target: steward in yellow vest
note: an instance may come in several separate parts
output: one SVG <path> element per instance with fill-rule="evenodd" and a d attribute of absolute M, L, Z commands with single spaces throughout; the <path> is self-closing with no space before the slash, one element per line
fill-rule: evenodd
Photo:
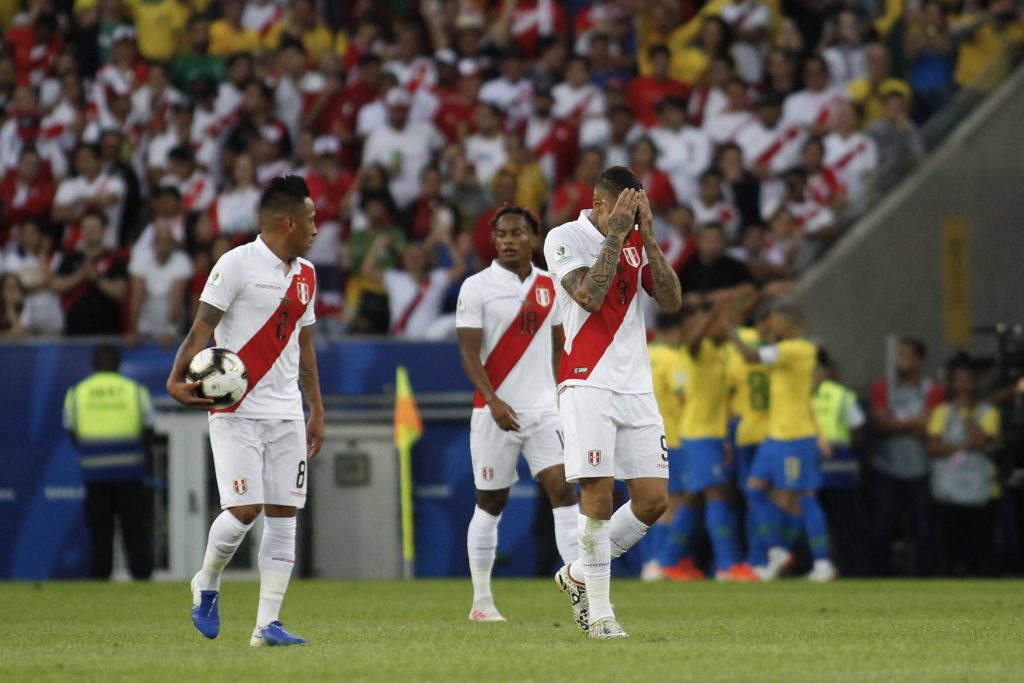
<path fill-rule="evenodd" d="M 132 575 L 137 579 L 148 579 L 152 572 L 153 558 L 151 532 L 152 498 L 143 478 L 147 475 L 145 440 L 153 417 L 149 394 L 146 387 L 118 373 L 121 358 L 116 347 L 105 345 L 96 348 L 93 355 L 93 374 L 68 390 L 64 406 L 64 424 L 70 433 L 79 453 L 79 462 L 86 491 L 85 511 L 92 542 L 91 575 L 93 579 L 109 579 L 112 569 L 114 522 L 119 520 Z"/>

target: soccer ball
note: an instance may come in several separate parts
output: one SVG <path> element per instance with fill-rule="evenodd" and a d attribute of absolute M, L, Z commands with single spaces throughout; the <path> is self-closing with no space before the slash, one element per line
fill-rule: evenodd
<path fill-rule="evenodd" d="M 189 364 L 186 374 L 187 382 L 201 382 L 196 391 L 197 396 L 213 399 L 213 408 L 222 409 L 234 405 L 244 396 L 248 387 L 248 378 L 246 368 L 239 355 L 227 349 L 215 347 L 204 349 L 195 355 Z"/>

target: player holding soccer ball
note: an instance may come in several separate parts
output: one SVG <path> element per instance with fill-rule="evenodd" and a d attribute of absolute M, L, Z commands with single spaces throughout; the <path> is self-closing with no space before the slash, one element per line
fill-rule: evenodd
<path fill-rule="evenodd" d="M 248 373 L 248 391 L 239 402 L 225 409 L 210 410 L 209 432 L 223 513 L 211 524 L 203 566 L 192 580 L 194 625 L 205 637 L 214 638 L 219 634 L 219 587 L 222 572 L 261 511 L 265 512 L 264 531 L 259 551 L 260 595 L 256 626 L 249 644 L 256 646 L 301 644 L 306 641 L 285 631 L 278 617 L 295 559 L 296 513 L 306 500 L 306 461 L 317 454 L 323 442 L 323 413 L 312 333 L 316 284 L 313 266 L 301 256 L 307 253 L 316 234 L 315 209 L 304 181 L 296 176 L 275 177 L 264 190 L 259 203 L 260 235 L 255 241 L 227 252 L 215 265 L 204 288 L 193 326 L 179 349 L 166 387 L 171 396 L 187 407 L 210 409 L 214 401 L 195 395 L 201 383 L 185 381 L 189 361 L 215 336 L 218 345 L 240 355 Z M 310 407 L 309 421 L 304 425 L 302 395 Z"/>
<path fill-rule="evenodd" d="M 470 446 L 478 501 L 467 534 L 467 547 L 475 598 L 468 618 L 474 621 L 505 621 L 494 605 L 490 582 L 496 551 L 498 522 L 516 478 L 517 455 L 522 451 L 534 477 L 541 483 L 553 507 L 556 544 L 564 563 L 578 558 L 577 527 L 578 512 L 575 487 L 566 482 L 562 447 L 563 433 L 557 409 L 553 367 L 561 355 L 562 323 L 551 276 L 531 265 L 540 230 L 538 219 L 521 207 L 504 207 L 492 221 L 493 238 L 499 256 L 488 269 L 467 279 L 461 288 L 456 316 L 456 326 L 464 369 L 477 390 L 471 422 Z"/>
<path fill-rule="evenodd" d="M 582 212 L 578 219 L 551 230 L 545 242 L 545 259 L 559 282 L 556 290 L 562 310 L 566 338 L 559 373 L 560 412 L 565 433 L 565 476 L 581 486 L 581 514 L 579 520 L 580 559 L 560 569 L 555 579 L 571 601 L 578 625 L 593 638 L 619 638 L 627 635 L 615 619 L 610 600 L 610 563 L 638 542 L 667 508 L 668 452 L 663 422 L 654 396 L 651 369 L 647 351 L 641 286 L 666 311 L 678 311 L 682 304 L 681 285 L 653 236 L 650 203 L 637 176 L 626 167 L 612 167 L 601 173 L 596 182 L 591 210 Z M 626 481 L 632 500 L 613 513 L 613 487 L 615 478 Z"/>

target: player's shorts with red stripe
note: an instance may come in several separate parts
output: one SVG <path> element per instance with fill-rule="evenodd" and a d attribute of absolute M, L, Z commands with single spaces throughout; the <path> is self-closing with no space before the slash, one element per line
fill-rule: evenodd
<path fill-rule="evenodd" d="M 593 477 L 612 477 L 623 480 L 648 477 L 667 478 L 669 473 L 668 451 L 663 422 L 653 393 L 626 394 L 600 388 L 584 386 L 566 386 L 560 393 L 559 405 L 565 436 L 565 460 L 566 480 L 571 481 Z"/>

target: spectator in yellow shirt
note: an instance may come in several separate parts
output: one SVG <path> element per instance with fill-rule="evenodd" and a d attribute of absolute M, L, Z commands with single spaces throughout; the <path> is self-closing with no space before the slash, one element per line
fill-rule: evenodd
<path fill-rule="evenodd" d="M 956 84 L 960 87 L 971 87 L 982 90 L 991 89 L 1007 73 L 1008 65 L 995 66 L 1010 52 L 1011 48 L 1024 42 L 1024 30 L 1013 0 L 993 0 L 984 14 L 969 14 L 963 17 L 958 28 L 954 29 L 954 37 L 960 40 L 954 77 Z M 979 82 L 982 76 L 987 77 Z"/>
<path fill-rule="evenodd" d="M 334 38 L 330 30 L 320 21 L 313 0 L 295 0 L 287 17 L 270 28 L 263 40 L 263 48 L 272 51 L 277 50 L 283 37 L 300 40 L 312 64 L 318 63 L 323 53 L 333 48 Z"/>
<path fill-rule="evenodd" d="M 188 5 L 174 0 L 125 0 L 125 8 L 132 17 L 137 33 L 139 50 L 144 59 L 158 61 L 168 61 L 175 55 L 191 13 Z"/>
<path fill-rule="evenodd" d="M 881 43 L 873 43 L 866 48 L 866 57 L 868 77 L 853 80 L 848 87 L 848 93 L 852 101 L 862 106 L 864 111 L 864 123 L 867 124 L 884 116 L 885 110 L 884 98 L 888 93 L 895 92 L 901 93 L 909 104 L 911 97 L 910 86 L 902 80 L 890 76 L 891 60 L 888 49 Z"/>
<path fill-rule="evenodd" d="M 257 32 L 242 25 L 242 18 L 245 7 L 245 0 L 225 0 L 223 7 L 223 17 L 213 22 L 210 27 L 210 36 L 211 40 L 209 51 L 211 55 L 226 57 L 239 53 L 254 53 L 260 48 L 260 40 Z"/>

